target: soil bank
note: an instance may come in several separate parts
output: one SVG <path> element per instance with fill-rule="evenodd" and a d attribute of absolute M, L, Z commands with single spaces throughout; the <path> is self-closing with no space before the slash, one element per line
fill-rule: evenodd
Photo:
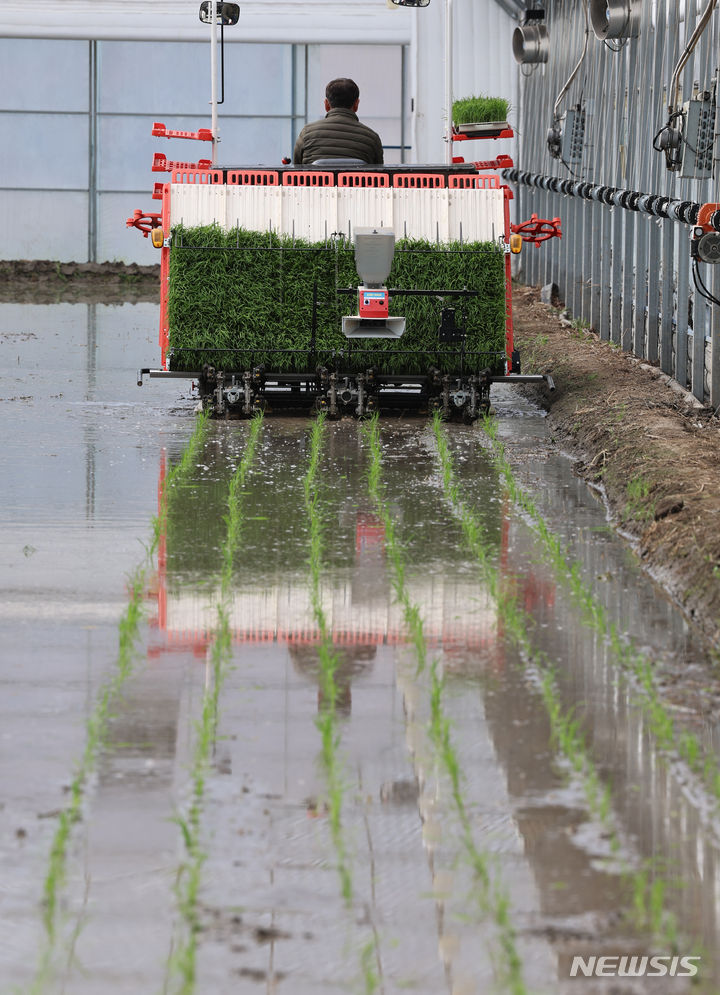
<path fill-rule="evenodd" d="M 591 331 L 573 324 L 541 301 L 539 288 L 515 287 L 513 297 L 516 344 L 521 354 L 523 372 L 551 373 L 556 391 L 540 390 L 533 395 L 547 409 L 557 443 L 577 458 L 577 472 L 593 485 L 602 486 L 616 525 L 631 538 L 648 569 L 717 647 L 720 641 L 720 419 L 650 365 L 637 361 Z"/>
<path fill-rule="evenodd" d="M 160 301 L 160 265 L 121 264 L 112 262 L 96 263 L 61 262 L 49 260 L 0 260 L 0 302 L 19 302 L 41 304 L 66 302 L 73 303 L 88 300 L 110 304 L 123 302 Z"/>

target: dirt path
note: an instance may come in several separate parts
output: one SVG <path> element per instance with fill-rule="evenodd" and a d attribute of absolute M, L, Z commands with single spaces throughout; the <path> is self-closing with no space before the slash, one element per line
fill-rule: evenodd
<path fill-rule="evenodd" d="M 659 580 L 716 645 L 720 642 L 720 421 L 709 408 L 697 406 L 693 397 L 667 384 L 657 371 L 622 353 L 593 332 L 562 323 L 558 311 L 542 304 L 538 288 L 516 287 L 514 294 L 515 333 L 525 372 L 551 372 L 557 389 L 552 393 L 544 391 L 540 400 L 549 413 L 558 443 L 578 457 L 577 472 L 592 483 L 603 487 L 617 524 L 636 541 L 639 553 L 654 577 Z"/>

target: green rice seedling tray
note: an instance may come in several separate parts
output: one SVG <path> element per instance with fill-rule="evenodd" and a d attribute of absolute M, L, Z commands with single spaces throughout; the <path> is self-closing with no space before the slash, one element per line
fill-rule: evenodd
<path fill-rule="evenodd" d="M 342 367 L 346 373 L 371 367 L 382 373 L 425 373 L 431 365 L 445 372 L 482 368 L 502 360 L 505 332 L 505 259 L 500 246 L 490 242 L 437 244 L 416 240 L 398 240 L 388 286 L 391 290 L 472 290 L 478 295 L 455 300 L 449 296 L 415 297 L 390 294 L 390 314 L 406 317 L 406 330 L 400 340 L 370 339 L 351 345 L 341 332 L 341 316 L 357 312 L 357 297 L 340 291 L 359 286 L 352 247 L 341 238 L 315 244 L 270 233 L 210 226 L 173 228 L 169 270 L 168 303 L 170 370 L 182 372 L 199 371 L 205 364 L 232 373 L 260 366 L 279 372 L 313 372 L 317 365 Z M 455 306 L 458 324 L 467 332 L 463 344 L 439 342 L 442 307 Z"/>

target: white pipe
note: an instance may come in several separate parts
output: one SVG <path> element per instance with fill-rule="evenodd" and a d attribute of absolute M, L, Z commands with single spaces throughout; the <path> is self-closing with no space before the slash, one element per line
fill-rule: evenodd
<path fill-rule="evenodd" d="M 718 0 L 709 0 L 706 7 L 674 70 L 668 93 L 669 97 L 668 110 L 669 115 L 680 109 L 680 75 L 688 61 L 708 23 Z"/>
<path fill-rule="evenodd" d="M 585 28 L 584 43 L 582 53 L 570 76 L 557 96 L 553 108 L 553 122 L 557 121 L 559 117 L 559 110 L 561 102 L 568 91 L 580 68 L 588 49 L 589 34 L 588 11 L 587 5 L 584 6 L 585 22 Z"/>
<path fill-rule="evenodd" d="M 211 13 L 210 30 L 211 52 L 211 116 L 212 148 L 212 162 L 214 166 L 217 162 L 218 124 L 217 83 L 217 0 L 211 0 Z"/>
<path fill-rule="evenodd" d="M 453 6 L 453 0 L 445 0 L 445 96 L 446 118 L 446 163 L 451 166 L 453 158 L 452 127 L 452 111 L 453 95 L 452 84 L 453 62 L 452 56 L 453 50 L 453 24 L 452 20 Z"/>

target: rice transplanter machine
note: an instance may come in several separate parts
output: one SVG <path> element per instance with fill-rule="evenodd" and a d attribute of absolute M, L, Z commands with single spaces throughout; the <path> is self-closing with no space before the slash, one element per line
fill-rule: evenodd
<path fill-rule="evenodd" d="M 447 164 L 372 166 L 350 160 L 325 160 L 309 166 L 217 166 L 217 120 L 216 63 L 212 62 L 212 128 L 177 132 L 156 121 L 151 132 L 157 137 L 212 142 L 213 160 L 174 161 L 156 152 L 151 169 L 169 174 L 169 181 L 156 183 L 152 197 L 162 202 L 159 212 L 136 211 L 126 224 L 139 229 L 161 251 L 160 368 L 140 368 L 138 378 L 172 377 L 192 380 L 204 407 L 217 417 L 250 417 L 256 409 L 324 409 L 331 418 L 349 414 L 361 417 L 377 409 L 439 409 L 445 419 L 473 420 L 488 409 L 492 383 L 544 382 L 553 389 L 549 375 L 523 374 L 513 340 L 511 258 L 526 243 L 560 236 L 560 221 L 533 218 L 517 225 L 510 222 L 511 189 L 500 182 L 497 170 L 513 165 L 509 156 L 468 163 L 452 154 L 453 142 L 513 136 L 506 122 L 472 135 L 452 130 Z M 203 252 L 214 256 L 226 290 L 191 343 L 183 339 L 185 323 L 199 319 L 191 301 L 173 301 L 174 279 Z M 217 48 L 217 28 L 237 21 L 237 5 L 205 0 L 200 17 L 210 25 L 211 51 Z M 259 316 L 246 311 L 232 319 L 233 308 L 249 293 L 251 279 L 263 279 L 273 299 Z M 424 287 L 413 283 L 413 263 L 423 256 Z M 489 321 L 477 316 L 498 304 Z M 303 299 L 303 308 L 288 305 L 289 298 Z"/>

